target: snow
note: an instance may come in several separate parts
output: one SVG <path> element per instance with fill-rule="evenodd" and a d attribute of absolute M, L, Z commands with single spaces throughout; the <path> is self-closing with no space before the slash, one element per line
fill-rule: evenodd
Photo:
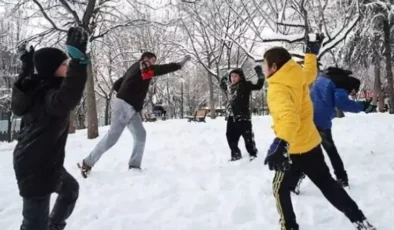
<path fill-rule="evenodd" d="M 85 129 L 69 136 L 65 165 L 69 172 L 76 177 L 80 184 L 80 197 L 75 210 L 68 222 L 68 229 L 104 230 L 180 230 L 240 230 L 279 229 L 279 218 L 271 188 L 273 174 L 264 164 L 264 155 L 274 135 L 271 129 L 271 117 L 253 117 L 253 125 L 260 156 L 250 164 L 247 159 L 234 163 L 228 162 L 229 152 L 225 137 L 226 124 L 223 118 L 213 120 L 207 119 L 207 123 L 189 123 L 184 120 L 171 120 L 145 124 L 148 136 L 146 150 L 143 163 L 144 172 L 127 171 L 127 164 L 131 151 L 132 137 L 126 130 L 119 141 L 97 164 L 89 179 L 82 179 L 75 164 L 88 154 L 100 138 L 87 141 Z M 394 158 L 392 150 L 393 130 L 393 117 L 387 114 L 359 115 L 346 114 L 345 118 L 334 120 L 333 135 L 342 156 L 350 178 L 351 188 L 350 193 L 372 223 L 380 230 L 390 230 L 392 223 L 394 176 Z M 301 186 L 301 195 L 292 197 L 301 230 L 330 230 L 334 229 L 349 230 L 355 229 L 343 215 L 332 207 L 314 185 L 307 178 Z M 21 213 L 22 201 L 19 197 L 12 165 L 12 153 L 15 143 L 1 143 L 0 148 L 0 179 L 2 183 L 0 187 L 0 230 L 18 230 L 22 218 Z M 101 137 L 106 133 L 107 127 L 102 127 L 100 131 Z M 240 140 L 240 147 L 245 155 L 244 143 Z"/>

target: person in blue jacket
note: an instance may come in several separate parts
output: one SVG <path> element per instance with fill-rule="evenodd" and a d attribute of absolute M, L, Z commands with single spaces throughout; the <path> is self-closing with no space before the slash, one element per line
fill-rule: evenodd
<path fill-rule="evenodd" d="M 320 72 L 314 84 L 311 89 L 310 93 L 314 109 L 314 122 L 322 138 L 322 145 L 331 161 L 337 180 L 343 187 L 348 187 L 349 185 L 347 172 L 346 171 L 342 160 L 334 143 L 331 130 L 332 126 L 332 119 L 336 117 L 336 112 L 335 107 L 345 112 L 359 113 L 364 111 L 365 113 L 376 112 L 376 105 L 372 105 L 371 102 L 363 101 L 354 101 L 349 98 L 349 96 L 357 94 L 360 87 L 360 80 L 352 76 L 352 72 L 350 71 L 335 67 L 329 67 L 325 71 Z M 299 186 L 304 176 L 301 171 L 300 174 L 295 177 L 293 193 L 299 194 Z"/>

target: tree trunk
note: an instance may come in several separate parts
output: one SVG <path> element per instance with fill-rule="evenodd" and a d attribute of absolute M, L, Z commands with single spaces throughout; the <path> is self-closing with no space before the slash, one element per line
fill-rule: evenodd
<path fill-rule="evenodd" d="M 72 110 L 70 114 L 70 118 L 69 131 L 67 131 L 71 134 L 76 132 L 76 112 L 77 114 L 76 108 Z"/>
<path fill-rule="evenodd" d="M 8 117 L 8 125 L 7 129 L 8 135 L 8 141 L 10 144 L 13 140 L 12 124 L 12 112 L 10 111 L 7 113 Z"/>
<path fill-rule="evenodd" d="M 210 115 L 211 119 L 215 119 L 216 117 L 215 107 L 214 94 L 213 78 L 212 73 L 211 75 L 208 71 L 208 76 L 209 94 L 209 103 Z"/>
<path fill-rule="evenodd" d="M 105 103 L 106 101 L 105 106 L 105 115 L 104 113 L 105 119 L 105 126 L 111 125 L 110 124 L 110 106 L 111 98 L 113 97 L 109 96 L 109 97 L 104 99 L 106 100 Z"/>
<path fill-rule="evenodd" d="M 391 26 L 388 20 L 384 20 L 383 26 L 384 36 L 384 44 L 385 50 L 384 54 L 386 63 L 387 84 L 388 84 L 387 88 L 388 92 L 390 108 L 389 107 L 389 112 L 390 114 L 394 114 L 394 100 L 393 81 L 393 77 L 391 55 L 392 51 L 391 50 L 390 32 Z"/>
<path fill-rule="evenodd" d="M 87 123 L 88 125 L 87 130 L 88 134 L 87 132 L 88 139 L 92 139 L 97 138 L 99 134 L 98 131 L 98 120 L 97 116 L 96 103 L 94 85 L 94 81 L 92 65 L 88 65 L 88 77 L 86 86 L 87 98 L 86 97 L 87 103 L 87 116 L 88 114 Z"/>
<path fill-rule="evenodd" d="M 374 65 L 374 89 L 372 101 L 372 104 L 378 104 L 378 106 L 379 112 L 383 112 L 384 108 L 384 96 L 382 92 L 381 83 L 381 79 L 380 75 L 381 75 L 380 65 L 379 61 L 376 61 Z"/>
<path fill-rule="evenodd" d="M 182 77 L 181 82 L 181 95 L 180 114 L 181 119 L 185 118 L 184 117 L 184 91 L 183 86 L 184 88 L 184 82 Z"/>

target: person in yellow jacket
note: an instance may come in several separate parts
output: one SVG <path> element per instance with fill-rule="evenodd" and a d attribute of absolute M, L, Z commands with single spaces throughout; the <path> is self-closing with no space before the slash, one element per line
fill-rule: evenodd
<path fill-rule="evenodd" d="M 275 170 L 275 175 L 273 181 L 273 191 L 281 221 L 281 230 L 299 230 L 291 200 L 290 185 L 295 173 L 302 170 L 321 191 L 328 201 L 336 208 L 345 214 L 358 230 L 377 230 L 366 219 L 363 213 L 342 187 L 333 179 L 325 162 L 323 153 L 320 145 L 321 139 L 313 120 L 313 108 L 308 86 L 317 78 L 317 57 L 323 38 L 323 34 L 313 34 L 308 37 L 307 45 L 303 68 L 293 60 L 290 54 L 285 48 L 277 47 L 269 49 L 264 55 L 264 63 L 263 70 L 268 82 L 267 101 L 273 121 L 273 127 L 276 137 L 269 149 L 265 161 L 270 170 Z"/>

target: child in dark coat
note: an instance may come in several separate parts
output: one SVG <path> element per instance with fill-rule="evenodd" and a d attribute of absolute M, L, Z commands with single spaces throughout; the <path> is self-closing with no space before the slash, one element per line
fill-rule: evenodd
<path fill-rule="evenodd" d="M 23 52 L 21 58 L 23 64 L 21 74 L 13 87 L 11 107 L 15 115 L 22 117 L 23 126 L 17 139 L 18 143 L 15 148 L 13 162 L 16 177 L 20 194 L 23 198 L 23 221 L 20 230 L 61 230 L 65 229 L 67 219 L 73 211 L 79 194 L 79 183 L 64 169 L 65 148 L 68 132 L 71 111 L 81 100 L 87 77 L 87 66 L 90 62 L 85 54 L 88 35 L 82 27 L 69 29 L 66 45 L 68 52 L 71 57 L 70 63 L 68 63 L 68 56 L 59 49 L 51 48 L 43 48 L 36 52 L 32 49 Z M 50 197 L 53 192 L 59 194 L 51 213 L 49 213 Z M 38 74 L 33 74 L 35 68 Z"/>
<path fill-rule="evenodd" d="M 251 160 L 257 157 L 257 151 L 254 138 L 254 134 L 252 129 L 251 116 L 249 108 L 249 101 L 252 90 L 261 90 L 264 84 L 264 76 L 262 72 L 262 68 L 256 65 L 255 70 L 258 76 L 258 80 L 256 84 L 251 83 L 250 81 L 246 81 L 244 73 L 242 69 L 235 69 L 230 72 L 229 76 L 222 79 L 221 82 L 221 86 L 229 95 L 229 99 L 226 113 L 227 121 L 227 127 L 226 136 L 231 152 L 231 161 L 235 161 L 242 158 L 241 152 L 238 147 L 238 143 L 241 136 L 244 138 L 245 145 Z M 226 83 L 230 81 L 230 85 Z"/>

